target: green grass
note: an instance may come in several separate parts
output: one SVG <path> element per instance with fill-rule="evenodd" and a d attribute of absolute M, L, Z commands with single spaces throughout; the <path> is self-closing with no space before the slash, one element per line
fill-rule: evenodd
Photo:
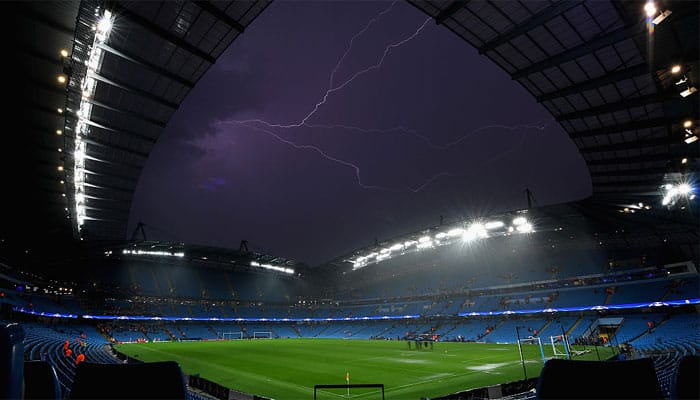
<path fill-rule="evenodd" d="M 146 362 L 170 360 L 177 361 L 186 374 L 196 374 L 230 388 L 275 399 L 312 399 L 314 384 L 345 384 L 346 371 L 350 373 L 351 383 L 384 383 L 386 399 L 416 399 L 439 396 L 463 390 L 523 379 L 523 372 L 516 345 L 465 343 L 436 343 L 433 350 L 409 350 L 406 341 L 341 340 L 331 339 L 275 339 L 271 340 L 246 340 L 195 342 L 165 342 L 138 344 L 127 344 L 116 346 L 119 351 Z M 528 377 L 537 377 L 542 366 L 539 347 L 527 344 L 524 349 Z M 345 390 L 327 390 L 319 395 L 319 399 L 336 399 L 347 396 Z M 354 390 L 350 398 L 370 399 L 379 398 L 376 394 Z M 603 360 L 611 355 L 609 348 L 599 348 L 600 356 Z M 578 359 L 597 359 L 596 351 L 579 356 Z M 545 346 L 546 356 L 550 357 L 551 347 Z"/>

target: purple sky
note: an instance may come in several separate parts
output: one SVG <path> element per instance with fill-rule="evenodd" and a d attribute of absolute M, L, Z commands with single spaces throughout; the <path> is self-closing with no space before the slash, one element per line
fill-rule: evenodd
<path fill-rule="evenodd" d="M 369 2 L 274 2 L 229 48 L 192 91 L 161 136 L 144 168 L 133 202 L 130 231 L 143 220 L 150 238 L 235 248 L 245 238 L 254 249 L 316 265 L 363 246 L 438 223 L 441 215 L 448 221 L 526 207 L 524 188 L 529 187 L 539 205 L 575 200 L 590 195 L 590 180 L 584 161 L 569 138 L 541 105 L 507 74 L 450 31 L 430 21 L 413 37 L 428 17 L 407 3 Z M 306 122 L 317 127 L 298 126 L 329 89 L 329 77 L 348 47 L 351 39 L 382 11 L 386 11 L 358 37 L 335 73 L 332 87 L 338 87 Z M 404 42 L 389 49 L 380 65 L 341 86 L 357 73 L 379 63 L 388 45 Z M 283 128 L 247 121 L 252 119 L 299 127 Z M 317 125 L 346 125 L 365 129 L 329 128 Z"/>

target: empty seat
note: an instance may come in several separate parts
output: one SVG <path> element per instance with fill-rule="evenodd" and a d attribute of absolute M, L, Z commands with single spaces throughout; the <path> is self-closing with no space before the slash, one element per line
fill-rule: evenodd
<path fill-rule="evenodd" d="M 24 394 L 24 399 L 61 399 L 61 393 L 58 378 L 55 370 L 48 362 L 40 361 L 29 361 L 24 363 L 24 381 L 25 385 Z"/>
<path fill-rule="evenodd" d="M 648 358 L 634 360 L 622 361 L 585 361 L 552 359 L 547 361 L 540 375 L 537 385 L 537 398 L 544 399 L 655 399 L 663 398 L 652 360 Z"/>
<path fill-rule="evenodd" d="M 127 364 L 98 364 L 85 362 L 80 364 L 76 367 L 76 372 L 70 395 L 71 399 L 185 399 L 187 392 L 182 372 L 178 364 L 172 361 L 162 362 Z"/>
<path fill-rule="evenodd" d="M 700 376 L 700 356 L 693 355 L 683 357 L 679 364 L 676 379 L 676 383 L 673 397 L 677 399 L 700 399 L 700 385 L 697 378 Z"/>

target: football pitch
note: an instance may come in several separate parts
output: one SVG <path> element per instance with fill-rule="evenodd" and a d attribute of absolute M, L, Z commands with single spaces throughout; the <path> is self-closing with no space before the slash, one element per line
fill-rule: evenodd
<path fill-rule="evenodd" d="M 437 342 L 434 346 L 417 350 L 403 341 L 346 340 L 338 339 L 260 339 L 255 340 L 206 341 L 202 342 L 163 342 L 119 345 L 114 347 L 125 354 L 146 362 L 171 360 L 178 362 L 185 374 L 195 374 L 229 388 L 274 399 L 312 399 L 314 384 L 345 384 L 348 373 L 351 384 L 372 383 L 384 383 L 386 399 L 412 399 L 431 398 L 465 390 L 524 379 L 517 344 L 492 344 Z M 381 399 L 381 394 L 375 389 L 351 389 L 348 397 L 347 389 L 324 389 L 318 392 L 318 399 L 356 398 L 361 399 Z M 539 345 L 523 345 L 528 377 L 537 377 L 543 365 Z M 613 355 L 610 348 L 598 348 L 598 354 L 589 346 L 589 351 L 575 359 L 606 359 Z M 551 356 L 552 348 L 543 344 L 546 358 Z"/>

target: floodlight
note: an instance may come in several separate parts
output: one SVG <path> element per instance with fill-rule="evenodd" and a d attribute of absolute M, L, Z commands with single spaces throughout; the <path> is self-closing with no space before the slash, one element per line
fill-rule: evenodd
<path fill-rule="evenodd" d="M 690 128 L 692 125 L 692 120 L 687 120 L 683 122 L 683 127 L 686 128 Z"/>
<path fill-rule="evenodd" d="M 504 223 L 501 221 L 491 221 L 486 223 L 485 222 L 484 227 L 487 229 L 495 229 L 500 228 L 504 226 Z"/>
<path fill-rule="evenodd" d="M 64 169 L 65 168 L 61 165 L 60 165 L 57 167 L 58 171 L 63 171 Z"/>
<path fill-rule="evenodd" d="M 395 251 L 399 250 L 403 248 L 403 245 L 397 243 L 390 247 L 389 250 L 394 251 Z"/>
<path fill-rule="evenodd" d="M 696 134 L 685 139 L 684 141 L 686 144 L 690 144 L 698 140 L 698 136 Z"/>
<path fill-rule="evenodd" d="M 63 75 L 58 75 L 57 77 L 57 81 L 60 83 L 65 83 L 66 81 L 66 77 Z"/>
<path fill-rule="evenodd" d="M 467 231 L 463 234 L 462 238 L 464 242 L 470 242 L 480 238 L 484 238 L 489 237 L 484 226 L 478 223 L 476 223 L 471 225 Z"/>
<path fill-rule="evenodd" d="M 690 200 L 694 200 L 696 196 L 695 194 L 691 194 L 689 197 Z"/>
<path fill-rule="evenodd" d="M 433 242 L 429 240 L 430 241 L 420 242 L 417 246 L 417 248 L 422 249 L 433 247 Z M 378 258 L 379 260 L 379 257 Z"/>
<path fill-rule="evenodd" d="M 63 109 L 61 108 L 57 108 L 57 112 L 60 114 L 64 113 L 63 112 Z"/>
<path fill-rule="evenodd" d="M 658 11 L 653 1 L 648 1 L 644 6 L 644 10 L 647 16 L 647 17 L 652 18 L 657 12 Z"/>
<path fill-rule="evenodd" d="M 688 160 L 687 158 L 683 158 L 681 161 L 681 164 L 687 164 Z"/>
<path fill-rule="evenodd" d="M 518 232 L 523 233 L 529 233 L 533 231 L 533 229 L 532 225 L 528 223 L 525 223 L 520 225 L 516 228 Z"/>
<path fill-rule="evenodd" d="M 464 234 L 465 232 L 465 230 L 461 228 L 454 228 L 456 229 L 451 229 L 451 230 L 447 232 L 447 235 L 451 237 L 459 236 Z"/>
<path fill-rule="evenodd" d="M 680 65 L 674 65 L 671 69 L 671 73 L 676 74 L 680 72 L 682 68 L 681 67 Z"/>
<path fill-rule="evenodd" d="M 448 234 L 444 232 L 440 232 L 435 235 L 436 240 L 437 239 L 441 239 L 445 238 Z"/>
<path fill-rule="evenodd" d="M 60 51 L 60 55 L 63 57 L 67 57 L 68 55 L 68 51 L 65 49 L 61 49 Z"/>
<path fill-rule="evenodd" d="M 697 90 L 695 87 L 691 86 L 687 89 L 680 93 L 683 98 L 684 96 L 684 98 L 696 92 Z"/>
<path fill-rule="evenodd" d="M 523 225 L 527 223 L 527 219 L 524 217 L 516 217 L 513 221 L 512 223 L 517 226 L 519 225 Z"/>
<path fill-rule="evenodd" d="M 654 25 L 658 25 L 659 24 L 666 18 L 673 13 L 669 10 L 665 10 L 662 12 L 652 20 L 652 22 Z"/>
<path fill-rule="evenodd" d="M 62 130 L 58 129 L 57 128 L 56 133 L 57 135 L 61 135 L 63 134 Z"/>
<path fill-rule="evenodd" d="M 381 249 L 380 253 L 383 254 L 389 253 L 390 251 L 390 249 L 388 248 L 385 248 Z"/>
<path fill-rule="evenodd" d="M 432 239 L 428 236 L 424 236 L 418 239 L 419 243 L 425 243 L 431 240 Z"/>
<path fill-rule="evenodd" d="M 687 183 L 683 183 L 678 186 L 678 192 L 682 195 L 686 195 L 692 191 L 692 187 L 688 184 Z"/>
<path fill-rule="evenodd" d="M 104 34 L 108 33 L 111 29 L 112 25 L 111 16 L 111 12 L 106 10 L 102 18 L 98 21 L 97 26 L 97 31 L 102 34 Z"/>

